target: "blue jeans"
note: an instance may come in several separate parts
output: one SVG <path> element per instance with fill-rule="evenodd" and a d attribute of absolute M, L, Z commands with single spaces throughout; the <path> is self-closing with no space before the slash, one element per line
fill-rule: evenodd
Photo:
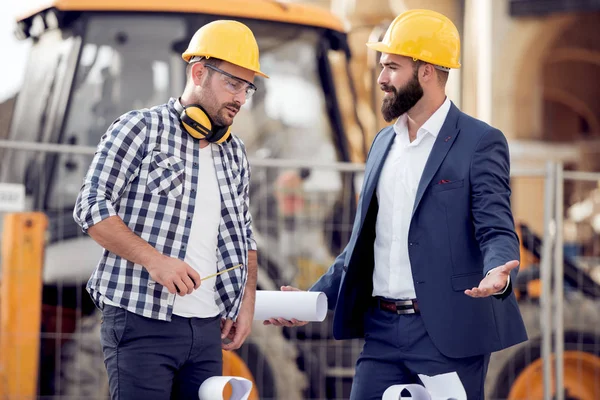
<path fill-rule="evenodd" d="M 380 400 L 386 389 L 392 385 L 403 384 L 421 383 L 418 374 L 433 376 L 450 372 L 457 372 L 469 400 L 477 400 L 484 399 L 484 383 L 490 356 L 489 354 L 465 358 L 450 358 L 439 352 L 427 333 L 426 328 L 420 315 L 416 314 L 400 315 L 379 309 L 376 305 L 368 310 L 365 319 L 365 343 L 356 365 L 356 370 L 351 392 L 350 400 Z"/>
<path fill-rule="evenodd" d="M 101 336 L 105 365 L 108 372 L 111 400 L 137 400 L 198 399 L 198 388 L 209 377 L 222 375 L 222 358 L 220 333 L 220 317 L 206 318 L 184 318 L 173 315 L 171 322 L 147 318 L 117 307 L 104 305 Z"/>

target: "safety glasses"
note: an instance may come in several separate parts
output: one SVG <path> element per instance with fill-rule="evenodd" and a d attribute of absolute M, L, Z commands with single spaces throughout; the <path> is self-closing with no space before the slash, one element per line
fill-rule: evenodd
<path fill-rule="evenodd" d="M 225 89 L 230 93 L 235 95 L 245 91 L 245 97 L 247 100 L 250 99 L 257 89 L 255 85 L 252 83 L 237 77 L 210 64 L 204 64 L 205 67 L 217 72 L 221 74 L 221 80 L 224 84 Z"/>

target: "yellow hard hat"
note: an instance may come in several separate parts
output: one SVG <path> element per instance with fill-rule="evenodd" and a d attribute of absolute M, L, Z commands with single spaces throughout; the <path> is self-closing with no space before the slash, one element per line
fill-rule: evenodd
<path fill-rule="evenodd" d="M 446 68 L 460 68 L 460 37 L 457 29 L 450 19 L 439 13 L 429 10 L 416 9 L 407 11 L 397 16 L 389 26 L 384 37 L 381 42 L 368 42 L 367 47 L 383 53 L 402 55 Z"/>
<path fill-rule="evenodd" d="M 188 63 L 193 56 L 200 56 L 208 58 L 217 58 L 250 70 L 261 76 L 268 78 L 267 75 L 260 71 L 259 54 L 259 49 L 255 38 L 251 30 L 245 25 L 239 22 L 230 20 L 218 20 L 207 24 L 198 29 L 190 41 L 187 50 L 182 54 L 182 58 Z"/>

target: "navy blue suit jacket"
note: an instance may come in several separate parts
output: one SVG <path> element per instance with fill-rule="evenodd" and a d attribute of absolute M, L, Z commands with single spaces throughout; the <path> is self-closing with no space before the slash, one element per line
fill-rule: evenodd
<path fill-rule="evenodd" d="M 519 244 L 510 207 L 509 154 L 507 141 L 500 131 L 463 113 L 453 103 L 429 156 L 417 192 L 407 243 L 416 293 L 424 323 L 433 342 L 444 355 L 451 357 L 466 357 L 494 352 L 526 340 L 527 335 L 514 294 L 510 288 L 501 297 L 471 298 L 463 291 L 477 286 L 487 272 L 512 260 L 519 260 Z M 366 163 L 365 176 L 357 208 L 352 234 L 348 244 L 326 273 L 311 287 L 310 291 L 323 291 L 327 296 L 330 309 L 334 309 L 333 335 L 337 339 L 364 337 L 364 313 L 372 302 L 375 225 L 378 205 L 375 191 L 383 165 L 395 136 L 394 128 L 388 127 L 379 132 L 374 140 Z M 513 270 L 511 277 L 512 282 L 516 279 L 517 270 Z"/>

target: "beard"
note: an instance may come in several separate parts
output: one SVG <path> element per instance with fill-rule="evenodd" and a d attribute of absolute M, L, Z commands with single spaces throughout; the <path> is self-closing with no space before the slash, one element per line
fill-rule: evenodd
<path fill-rule="evenodd" d="M 229 126 L 233 123 L 233 118 L 229 117 L 227 108 L 235 109 L 237 113 L 241 108 L 239 104 L 235 103 L 225 103 L 220 106 L 219 110 L 216 114 L 214 120 L 214 124 L 222 127 Z"/>
<path fill-rule="evenodd" d="M 202 83 L 204 104 L 205 104 L 204 108 L 211 118 L 214 126 L 213 129 L 223 128 L 232 125 L 233 119 L 228 115 L 229 111 L 227 109 L 228 107 L 239 112 L 241 105 L 237 103 L 231 102 L 221 104 L 217 104 L 216 100 L 216 96 L 211 87 L 211 80 L 212 74 L 209 74 L 208 78 Z"/>
<path fill-rule="evenodd" d="M 423 97 L 423 89 L 418 80 L 417 72 L 416 70 L 413 77 L 403 88 L 397 89 L 392 86 L 384 85 L 380 86 L 382 90 L 391 91 L 393 95 L 383 100 L 381 110 L 383 117 L 386 122 L 390 122 L 404 114 L 414 107 L 419 100 Z"/>

